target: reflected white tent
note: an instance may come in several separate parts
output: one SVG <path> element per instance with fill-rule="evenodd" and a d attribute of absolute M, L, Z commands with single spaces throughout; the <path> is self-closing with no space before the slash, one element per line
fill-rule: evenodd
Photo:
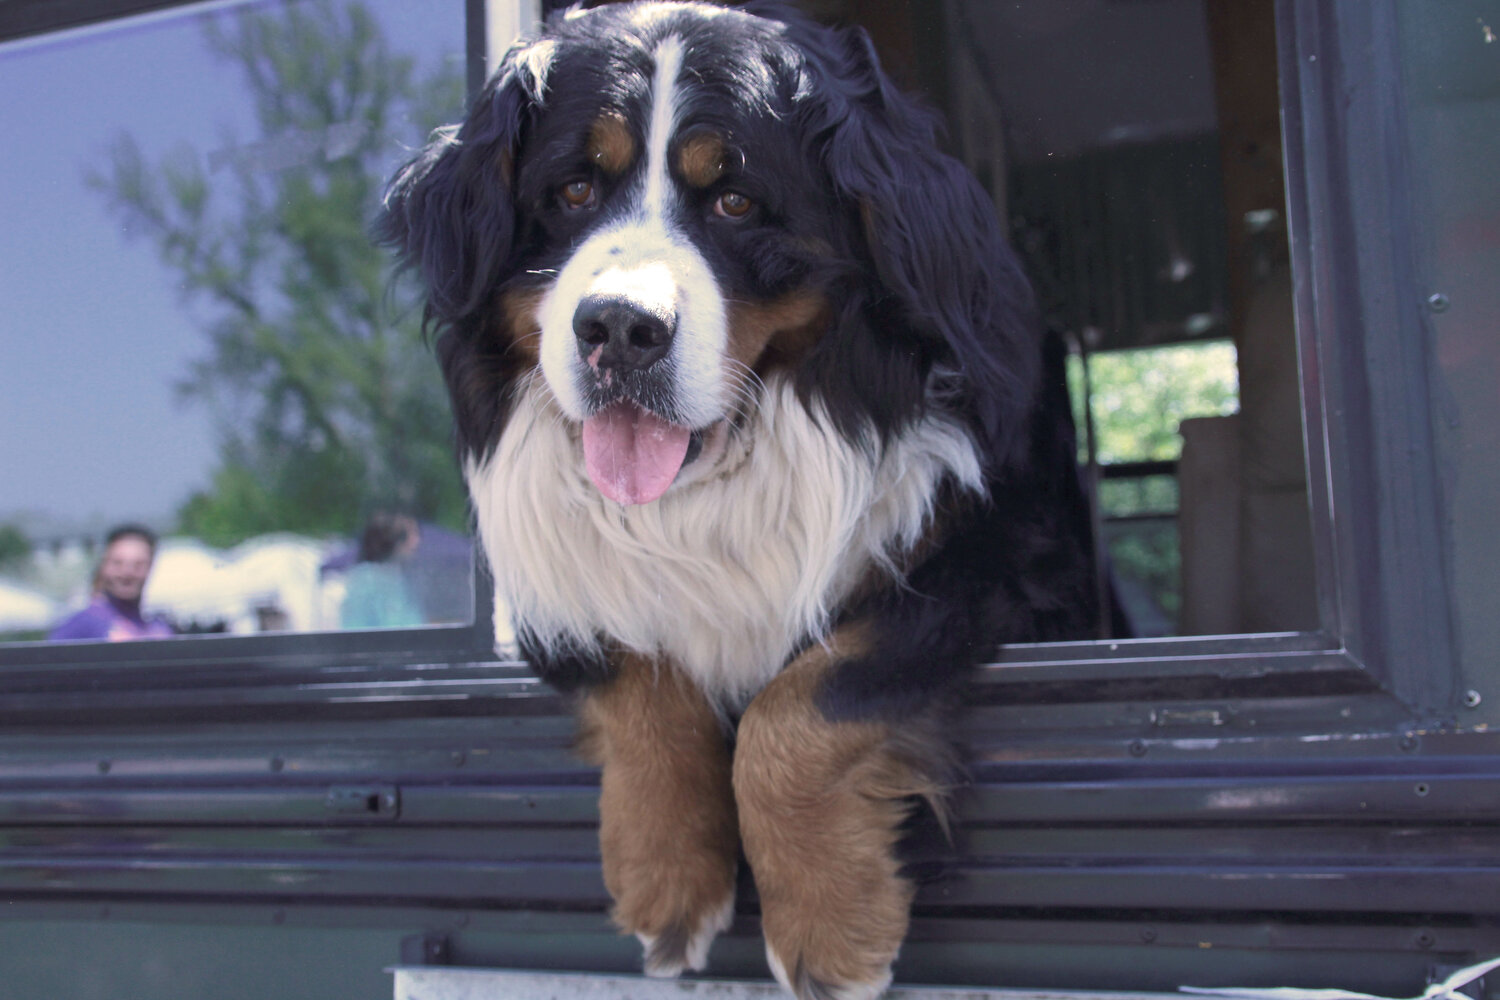
<path fill-rule="evenodd" d="M 327 627 L 321 612 L 319 568 L 329 549 L 329 543 L 290 534 L 274 534 L 252 539 L 230 550 L 216 550 L 192 539 L 167 539 L 161 543 L 142 603 L 148 613 L 163 614 L 179 624 L 207 625 L 222 622 L 233 632 L 248 632 L 268 628 L 307 630 Z"/>
<path fill-rule="evenodd" d="M 0 581 L 0 630 L 28 630 L 49 628 L 60 614 L 56 604 L 46 596 L 26 588 Z"/>

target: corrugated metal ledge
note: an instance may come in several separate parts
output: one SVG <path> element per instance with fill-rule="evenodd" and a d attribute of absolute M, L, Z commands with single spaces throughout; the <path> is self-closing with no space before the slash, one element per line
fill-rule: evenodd
<path fill-rule="evenodd" d="M 616 976 L 434 967 L 394 967 L 396 1000 L 683 1000 L 787 1000 L 787 995 L 776 983 L 720 980 L 655 979 L 638 976 Z M 1001 990 L 956 987 L 896 987 L 884 994 L 884 1000 L 1182 1000 L 1182 995 L 1138 992 L 1076 992 Z"/>

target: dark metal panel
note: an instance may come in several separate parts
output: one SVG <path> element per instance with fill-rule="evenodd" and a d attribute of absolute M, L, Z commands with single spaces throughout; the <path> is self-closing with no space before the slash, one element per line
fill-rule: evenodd
<path fill-rule="evenodd" d="M 1496 894 L 1500 892 L 1500 871 L 1491 868 L 1382 866 L 1374 870 L 1332 867 L 1257 866 L 1223 867 L 1211 870 L 1186 865 L 1144 864 L 1136 866 L 998 866 L 991 868 L 966 867 L 955 880 L 919 894 L 917 905 L 986 908 L 1003 899 L 1008 906 L 1085 908 L 1186 909 L 1227 913 L 1246 911 L 1334 913 L 1492 913 Z"/>
<path fill-rule="evenodd" d="M 188 6 L 198 0 L 0 0 L 0 40 L 4 40 L 83 26 L 92 23 L 174 7 Z"/>
<path fill-rule="evenodd" d="M 58 1000 L 96 1000 L 196 998 L 227 1000 L 380 998 L 391 996 L 391 978 L 384 970 L 398 957 L 400 937 L 410 929 L 358 928 L 329 923 L 318 928 L 273 922 L 269 911 L 262 922 L 231 925 L 209 918 L 138 922 L 114 919 L 82 921 L 52 918 L 0 922 L 0 953 L 4 962 L 4 996 Z"/>
<path fill-rule="evenodd" d="M 34 856 L 10 850 L 0 857 L 0 890 L 7 898 L 84 896 L 93 899 L 232 900 L 243 903 L 272 900 L 290 904 L 326 902 L 493 907 L 584 908 L 603 911 L 607 900 L 597 860 L 507 861 L 430 858 L 394 860 L 366 856 L 310 860 L 293 858 L 132 856 L 122 852 Z"/>
<path fill-rule="evenodd" d="M 1219 763 L 1217 776 L 1151 775 L 1152 767 L 1127 775 L 1102 775 L 1096 778 L 1010 780 L 993 770 L 959 795 L 959 815 L 964 826 L 1053 828 L 1076 824 L 1124 827 L 1141 824 L 1253 824 L 1259 828 L 1288 823 L 1363 824 L 1420 824 L 1424 827 L 1500 823 L 1500 777 L 1495 767 L 1443 768 L 1444 762 L 1419 762 L 1406 773 L 1361 774 L 1355 765 L 1343 774 L 1244 777 Z M 40 827 L 88 828 L 240 827 L 371 824 L 444 829 L 593 825 L 597 820 L 597 788 L 588 772 L 586 785 L 542 785 L 505 782 L 503 778 L 439 784 L 377 784 L 354 782 L 266 787 L 120 787 L 107 782 L 64 789 L 0 790 L 0 840 L 10 831 Z M 359 816 L 329 806 L 330 791 L 345 788 L 367 790 L 388 788 L 399 793 L 399 814 Z M 156 829 L 156 837 L 176 836 Z"/>
<path fill-rule="evenodd" d="M 440 937 L 455 965 L 569 970 L 584 953 L 594 970 L 629 973 L 638 970 L 638 946 L 617 934 L 600 912 L 501 911 L 265 905 L 234 907 L 177 903 L 39 903 L 17 899 L 0 908 L 0 953 L 6 957 L 6 985 L 20 995 L 58 997 L 198 995 L 232 998 L 274 995 L 316 997 L 376 996 L 389 985 L 380 971 L 397 960 L 399 939 L 413 935 Z M 1443 922 L 1294 924 L 1275 914 L 1257 914 L 1240 921 L 1198 913 L 1179 919 L 1145 910 L 1099 917 L 1083 912 L 1010 912 L 981 919 L 921 916 L 915 921 L 897 967 L 897 982 L 1027 987 L 1118 989 L 1124 983 L 1169 991 L 1184 983 L 1219 985 L 1341 985 L 1393 996 L 1418 995 L 1432 965 L 1453 965 L 1498 950 L 1494 930 Z M 714 975 L 768 980 L 757 919 L 743 914 L 710 953 Z M 219 991 L 200 985 L 212 973 L 228 977 Z M 137 987 L 153 966 L 170 974 Z M 92 961 L 77 960 L 85 948 Z"/>
<path fill-rule="evenodd" d="M 1303 347 L 1304 396 L 1317 404 L 1309 419 L 1308 446 L 1314 487 L 1325 476 L 1327 494 L 1314 488 L 1316 520 L 1333 525 L 1333 538 L 1319 541 L 1321 561 L 1333 567 L 1321 590 L 1338 594 L 1334 621 L 1348 649 L 1406 702 L 1430 714 L 1452 706 L 1455 664 L 1439 533 L 1440 508 L 1428 412 L 1428 345 L 1413 262 L 1411 207 L 1402 149 L 1404 137 L 1395 15 L 1391 0 L 1278 0 L 1289 218 L 1298 327 Z"/>
<path fill-rule="evenodd" d="M 487 0 L 465 0 L 465 28 L 467 45 L 466 56 L 466 89 L 471 98 L 479 93 L 486 80 L 488 62 L 487 39 Z"/>
<path fill-rule="evenodd" d="M 1086 863 L 1075 858 L 1050 865 L 1022 859 L 987 865 L 971 861 L 948 869 L 939 882 L 923 886 L 915 900 L 918 913 L 980 916 L 1004 909 L 1100 911 L 1214 912 L 1226 919 L 1250 913 L 1381 917 L 1415 914 L 1495 917 L 1495 900 L 1500 894 L 1500 866 L 1440 864 L 1306 865 L 1244 862 L 1210 866 L 1143 860 L 1138 863 Z M 579 909 L 602 912 L 609 903 L 594 859 L 499 860 L 435 858 L 390 859 L 373 856 L 321 858 L 220 856 L 125 856 L 121 854 L 43 853 L 10 850 L 0 860 L 0 890 L 7 899 L 47 899 L 220 901 L 248 905 L 259 903 L 435 906 L 477 909 Z M 754 895 L 744 892 L 741 905 L 749 906 Z"/>
<path fill-rule="evenodd" d="M 212 727 L 147 735 L 106 771 L 92 761 L 105 737 L 12 732 L 0 745 L 6 765 L 0 792 L 0 896 L 34 899 L 281 901 L 513 910 L 537 907 L 601 909 L 606 905 L 597 867 L 595 775 L 570 759 L 565 718 L 520 716 L 513 719 L 416 720 L 284 728 Z M 943 874 L 920 896 L 923 913 L 1069 909 L 1098 915 L 1124 908 L 1169 914 L 1211 910 L 1228 920 L 1262 912 L 1310 914 L 1324 920 L 1420 913 L 1500 918 L 1500 735 L 1429 732 L 1400 751 L 1384 737 L 1325 739 L 1273 733 L 1253 740 L 1174 739 L 1144 753 L 1101 757 L 1091 732 L 1067 734 L 1065 726 L 1044 737 L 1046 755 L 1030 754 L 1025 741 L 996 741 L 961 794 L 955 849 L 927 854 L 920 871 Z M 343 787 L 396 789 L 401 807 L 394 817 L 352 817 L 327 808 L 328 791 Z"/>

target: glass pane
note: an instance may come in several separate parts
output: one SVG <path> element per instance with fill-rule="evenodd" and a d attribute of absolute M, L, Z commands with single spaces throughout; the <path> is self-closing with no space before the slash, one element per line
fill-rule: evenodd
<path fill-rule="evenodd" d="M 1408 98 L 1409 158 L 1416 196 L 1417 251 L 1435 344 L 1431 369 L 1434 432 L 1448 516 L 1444 522 L 1461 660 L 1472 684 L 1493 672 L 1495 650 L 1500 643 L 1500 457 L 1500 345 L 1496 317 L 1500 315 L 1500 116 L 1500 3 L 1495 0 L 1455 0 L 1441 5 L 1397 4 Z"/>
<path fill-rule="evenodd" d="M 465 503 L 452 452 L 448 406 L 409 291 L 391 285 L 390 259 L 366 235 L 385 180 L 437 124 L 455 118 L 463 106 L 464 4 L 309 2 L 213 4 L 1 46 L 0 179 L 0 419 L 0 640 L 42 639 L 67 616 L 92 603 L 95 617 L 72 625 L 70 636 L 135 635 L 158 619 L 177 632 L 304 630 L 471 620 L 473 601 Z M 138 610 L 141 533 L 106 546 L 103 535 L 121 524 L 140 524 L 161 537 Z"/>
<path fill-rule="evenodd" d="M 1101 532 L 1113 566 L 1115 588 L 1136 636 L 1298 631 L 1318 627 L 1282 169 L 1273 0 L 1100 3 L 1095 0 L 952 0 L 945 36 L 945 65 L 936 73 L 957 150 L 994 193 L 1037 290 L 1049 327 L 1089 358 L 1090 380 L 1072 376 L 1082 450 L 1096 459 Z"/>

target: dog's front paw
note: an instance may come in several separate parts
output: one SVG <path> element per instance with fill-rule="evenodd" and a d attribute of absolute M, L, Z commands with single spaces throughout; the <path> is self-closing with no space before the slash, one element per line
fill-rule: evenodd
<path fill-rule="evenodd" d="M 734 914 L 734 898 L 732 893 L 721 906 L 693 918 L 685 917 L 674 921 L 660 933 L 635 932 L 644 949 L 644 971 L 649 976 L 661 978 L 677 977 L 686 971 L 701 971 L 706 968 L 709 948 L 716 936 L 730 927 Z"/>
<path fill-rule="evenodd" d="M 623 933 L 635 935 L 645 945 L 645 971 L 651 976 L 671 976 L 705 967 L 711 941 L 732 921 L 738 849 L 738 832 L 727 741 L 712 704 L 669 664 L 626 658 L 613 682 L 592 692 L 583 705 L 583 750 L 602 765 L 600 801 L 600 843 L 604 882 L 615 903 L 611 917 Z"/>
<path fill-rule="evenodd" d="M 883 995 L 892 982 L 891 966 L 887 963 L 864 982 L 831 982 L 820 978 L 799 958 L 793 962 L 790 969 L 777 953 L 773 945 L 768 942 L 766 950 L 768 963 L 774 976 L 781 985 L 799 1000 L 874 1000 Z"/>
<path fill-rule="evenodd" d="M 715 823 L 702 824 L 689 821 L 681 808 L 650 819 L 639 810 L 627 811 L 613 807 L 602 810 L 601 843 L 605 882 L 615 902 L 611 917 L 622 932 L 635 935 L 644 945 L 644 972 L 654 977 L 673 977 L 687 970 L 700 971 L 705 968 L 712 939 L 730 926 L 734 915 L 736 856 L 732 808 Z M 687 810 L 685 814 L 703 819 L 703 810 Z M 614 805 L 613 794 L 600 803 Z"/>
<path fill-rule="evenodd" d="M 941 790 L 934 777 L 938 753 L 914 752 L 941 743 L 912 724 L 900 731 L 883 722 L 829 721 L 815 702 L 826 652 L 814 650 L 782 673 L 757 696 L 741 719 L 732 768 L 743 845 L 757 888 L 769 963 L 778 980 L 800 1000 L 874 1000 L 890 986 L 892 965 L 907 932 L 914 885 L 904 874 L 895 850 L 903 822 L 918 799 L 938 800 Z"/>

